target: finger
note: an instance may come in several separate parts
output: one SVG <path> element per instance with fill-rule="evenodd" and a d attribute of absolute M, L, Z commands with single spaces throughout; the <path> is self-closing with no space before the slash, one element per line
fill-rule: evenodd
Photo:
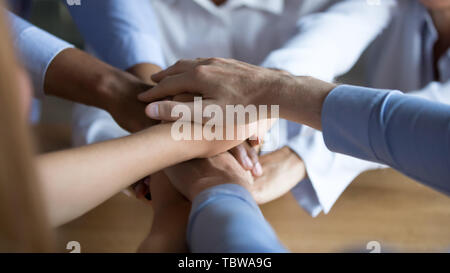
<path fill-rule="evenodd" d="M 208 100 L 203 100 L 205 101 L 201 101 L 199 105 L 195 104 L 199 102 L 186 102 L 164 101 L 155 102 L 148 105 L 145 110 L 146 115 L 152 119 L 164 121 L 175 121 L 179 120 L 187 122 L 193 122 L 201 124 L 205 124 L 211 117 L 205 117 L 201 111 L 205 107 L 206 107 L 212 103 Z"/>
<path fill-rule="evenodd" d="M 151 89 L 147 91 L 143 92 L 138 95 L 138 100 L 145 102 L 151 102 L 162 99 L 168 97 L 172 97 L 182 93 L 195 93 L 196 89 L 198 90 L 198 83 L 194 82 L 193 77 L 186 73 L 169 76 L 163 79 L 158 85 Z"/>
<path fill-rule="evenodd" d="M 178 62 L 164 70 L 152 75 L 151 78 L 154 82 L 159 82 L 165 78 L 169 76 L 170 76 L 186 72 L 194 67 L 199 62 L 196 60 L 179 60 Z"/>
<path fill-rule="evenodd" d="M 259 159 L 257 151 L 252 147 L 251 147 L 247 144 L 245 144 L 245 146 L 247 154 L 252 161 L 254 165 L 259 162 Z"/>
<path fill-rule="evenodd" d="M 135 190 L 136 197 L 137 199 L 141 199 L 145 196 L 147 187 L 141 182 L 140 182 L 136 185 Z"/>
<path fill-rule="evenodd" d="M 195 97 L 195 94 L 189 93 L 182 93 L 184 94 L 180 94 L 172 98 L 174 99 L 171 100 L 178 102 L 190 102 L 194 101 Z"/>
<path fill-rule="evenodd" d="M 248 139 L 249 146 L 250 145 L 252 147 L 258 146 L 262 144 L 263 144 L 263 138 L 258 136 L 254 136 L 256 135 L 253 136 Z"/>
<path fill-rule="evenodd" d="M 249 171 L 253 169 L 254 167 L 253 163 L 249 156 L 248 157 L 247 151 L 243 145 L 242 144 L 230 150 L 230 152 L 236 159 L 241 165 L 244 169 Z"/>
<path fill-rule="evenodd" d="M 259 161 L 259 158 L 258 153 L 255 148 L 251 147 L 248 145 L 246 145 L 247 154 L 252 161 L 254 167 L 253 167 L 251 171 L 253 175 L 257 177 L 262 176 L 263 172 L 262 167 Z"/>

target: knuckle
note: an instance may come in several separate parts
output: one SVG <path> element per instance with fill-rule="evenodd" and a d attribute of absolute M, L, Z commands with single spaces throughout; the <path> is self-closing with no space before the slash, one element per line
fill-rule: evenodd
<path fill-rule="evenodd" d="M 212 64 L 216 64 L 221 63 L 225 60 L 224 59 L 217 57 L 211 57 L 213 58 L 208 58 L 208 63 Z"/>
<path fill-rule="evenodd" d="M 174 67 L 182 65 L 188 61 L 185 59 L 181 59 L 179 60 L 173 65 Z"/>
<path fill-rule="evenodd" d="M 193 76 L 196 78 L 200 78 L 206 73 L 208 68 L 206 67 L 208 66 L 202 65 L 198 65 L 194 67 L 193 72 Z"/>

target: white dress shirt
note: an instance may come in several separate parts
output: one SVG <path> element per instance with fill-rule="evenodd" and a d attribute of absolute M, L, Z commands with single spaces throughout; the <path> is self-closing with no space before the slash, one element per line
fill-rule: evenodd
<path fill-rule="evenodd" d="M 366 48 L 384 28 L 388 24 L 395 1 L 385 0 L 379 5 L 370 5 L 367 1 L 361 0 L 330 1 L 324 0 L 230 0 L 220 7 L 215 6 L 210 0 L 149 0 L 155 10 L 161 35 L 160 41 L 166 65 L 170 65 L 180 59 L 203 57 L 219 57 L 232 58 L 258 65 L 286 70 L 297 75 L 309 75 L 328 80 L 348 71 L 354 64 Z M 326 147 L 320 132 L 282 120 L 274 127 L 280 129 L 280 134 L 275 146 L 289 146 L 304 159 L 309 179 L 301 182 L 293 192 L 303 207 L 314 216 L 321 211 L 328 211 L 342 192 L 353 179 L 366 169 L 373 168 L 375 164 L 330 152 Z M 128 134 L 118 126 L 106 112 L 86 106 L 77 106 L 74 110 L 74 144 L 81 145 L 123 136 Z M 325 10 L 326 12 L 313 14 Z"/>
<path fill-rule="evenodd" d="M 423 5 L 418 1 L 401 1 L 388 28 L 382 34 L 370 47 L 366 56 L 368 85 L 375 88 L 392 89 L 397 89 L 418 96 L 445 103 L 450 104 L 450 48 L 439 58 L 437 68 L 439 76 L 435 74 L 433 48 L 438 39 L 438 34 L 431 17 L 429 13 Z"/>

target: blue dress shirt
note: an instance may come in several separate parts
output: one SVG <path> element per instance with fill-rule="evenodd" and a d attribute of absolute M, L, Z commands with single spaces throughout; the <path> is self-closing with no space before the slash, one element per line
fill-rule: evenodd
<path fill-rule="evenodd" d="M 386 164 L 450 196 L 450 106 L 397 92 L 342 85 L 334 89 L 325 100 L 322 113 L 322 125 L 325 142 L 331 150 L 364 159 Z M 237 185 L 229 184 L 215 187 L 204 191 L 194 200 L 187 233 L 188 244 L 193 252 L 282 252 L 286 251 L 261 213 L 248 191 Z"/>
<path fill-rule="evenodd" d="M 100 1 L 82 1 L 80 5 L 69 5 L 64 1 L 84 38 L 89 46 L 100 59 L 120 69 L 126 69 L 136 64 L 147 62 L 164 67 L 165 65 L 161 48 L 159 42 L 159 28 L 155 27 L 157 23 L 153 15 L 153 10 L 148 0 L 135 0 L 131 1 L 115 0 L 104 0 Z M 55 57 L 63 50 L 74 46 L 23 20 L 9 11 L 8 12 L 16 47 L 23 63 L 31 77 L 36 96 L 41 98 L 44 94 L 43 90 L 45 75 L 48 67 Z M 138 16 L 143 13 L 147 16 Z"/>
<path fill-rule="evenodd" d="M 191 251 L 197 253 L 256 253 L 279 252 L 286 252 L 286 249 L 282 246 L 270 225 L 265 219 L 250 193 L 244 187 L 234 184 L 224 184 L 206 190 L 199 194 L 193 201 L 187 234 L 187 240 Z"/>
<path fill-rule="evenodd" d="M 66 4 L 87 45 L 94 51 L 95 55 L 104 61 L 120 69 L 127 69 L 139 63 L 152 63 L 164 68 L 165 64 L 161 47 L 159 42 L 160 38 L 159 29 L 153 8 L 148 0 L 135 0 L 131 1 L 115 0 L 92 0 L 88 1 L 82 1 L 80 5 L 70 5 Z"/>
<path fill-rule="evenodd" d="M 425 184 L 448 195 L 450 194 L 450 106 L 404 94 L 398 91 L 388 91 L 343 85 L 334 89 L 327 97 L 324 104 L 322 114 L 322 125 L 325 142 L 330 150 L 367 160 L 384 163 Z"/>

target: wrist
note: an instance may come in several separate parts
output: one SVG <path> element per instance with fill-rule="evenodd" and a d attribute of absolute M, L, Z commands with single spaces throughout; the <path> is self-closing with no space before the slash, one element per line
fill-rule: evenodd
<path fill-rule="evenodd" d="M 277 69 L 267 69 L 268 74 L 264 77 L 268 80 L 259 88 L 262 92 L 257 93 L 256 101 L 256 105 L 267 105 L 269 108 L 269 114 L 270 112 L 270 105 L 274 105 L 279 107 L 279 114 L 281 118 L 287 119 L 288 114 L 288 110 L 294 99 L 292 96 L 296 91 L 299 85 L 299 78 L 285 71 Z"/>
<path fill-rule="evenodd" d="M 97 96 L 98 105 L 95 106 L 107 111 L 113 113 L 117 107 L 129 100 L 130 96 L 137 96 L 138 93 L 146 91 L 151 87 L 132 75 L 130 73 L 113 68 L 112 68 L 98 75 L 94 83 L 94 89 Z"/>
<path fill-rule="evenodd" d="M 294 77 L 294 81 L 287 85 L 280 97 L 280 117 L 289 120 L 309 126 L 316 129 L 321 130 L 321 115 L 324 101 L 328 95 L 336 86 L 336 85 L 310 77 L 303 76 Z"/>
<path fill-rule="evenodd" d="M 141 63 L 133 66 L 127 69 L 127 71 L 148 84 L 154 85 L 156 84 L 151 78 L 152 75 L 157 73 L 161 71 L 163 69 L 157 65 L 150 63 Z"/>
<path fill-rule="evenodd" d="M 120 85 L 121 80 L 120 73 L 122 71 L 117 71 L 112 68 L 102 72 L 97 76 L 93 82 L 93 89 L 96 96 L 97 105 L 94 105 L 106 111 L 110 112 L 113 105 L 117 98 L 116 86 Z"/>

